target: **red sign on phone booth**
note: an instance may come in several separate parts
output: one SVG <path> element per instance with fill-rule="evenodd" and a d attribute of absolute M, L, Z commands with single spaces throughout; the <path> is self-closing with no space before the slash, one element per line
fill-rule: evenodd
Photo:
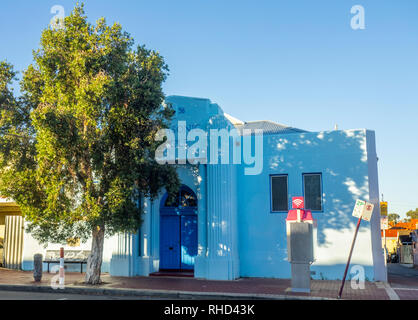
<path fill-rule="evenodd" d="M 295 209 L 303 209 L 304 207 L 304 197 L 292 197 L 292 208 Z"/>

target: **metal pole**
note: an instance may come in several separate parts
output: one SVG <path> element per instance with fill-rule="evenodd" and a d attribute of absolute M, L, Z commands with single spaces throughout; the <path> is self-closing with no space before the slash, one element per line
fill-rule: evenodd
<path fill-rule="evenodd" d="M 384 233 L 384 243 L 385 259 L 385 266 L 387 262 L 387 255 L 388 255 L 387 251 L 386 236 L 386 230 L 385 227 L 383 231 Z"/>
<path fill-rule="evenodd" d="M 341 297 L 345 282 L 346 277 L 348 270 L 352 254 L 356 239 L 361 221 L 361 216 L 358 220 L 354 236 L 351 247 L 347 263 L 344 274 L 342 282 L 341 287 L 338 294 L 338 299 L 342 298 Z"/>
<path fill-rule="evenodd" d="M 60 248 L 60 260 L 59 277 L 59 283 L 61 288 L 63 288 L 65 282 L 64 281 L 65 277 L 64 260 L 64 248 Z"/>

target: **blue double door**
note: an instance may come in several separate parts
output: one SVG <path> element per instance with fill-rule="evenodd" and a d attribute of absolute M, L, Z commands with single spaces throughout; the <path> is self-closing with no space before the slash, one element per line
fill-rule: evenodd
<path fill-rule="evenodd" d="M 168 213 L 160 215 L 160 270 L 193 270 L 195 258 L 197 255 L 197 214 L 180 214 L 182 215 L 166 212 Z"/>

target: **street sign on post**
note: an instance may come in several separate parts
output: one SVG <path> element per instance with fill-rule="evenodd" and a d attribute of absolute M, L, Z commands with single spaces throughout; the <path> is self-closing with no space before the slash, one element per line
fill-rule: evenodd
<path fill-rule="evenodd" d="M 356 200 L 356 202 L 353 211 L 352 215 L 355 217 L 360 218 L 361 218 L 366 202 L 361 200 Z"/>
<path fill-rule="evenodd" d="M 374 205 L 370 203 L 366 202 L 362 216 L 362 219 L 368 221 L 370 221 L 373 211 L 374 207 Z"/>
<path fill-rule="evenodd" d="M 368 221 L 370 221 L 373 212 L 374 206 L 374 205 L 365 201 L 361 200 L 356 200 L 355 206 L 352 214 L 353 216 L 358 218 L 357 225 L 355 231 L 354 236 L 349 254 L 349 255 L 342 282 L 338 295 L 338 299 L 340 299 L 342 294 L 348 270 L 356 239 L 360 225 L 362 219 Z"/>
<path fill-rule="evenodd" d="M 390 229 L 389 228 L 388 221 L 388 217 L 386 216 L 382 216 L 381 219 L 381 229 L 384 230 Z"/>
<path fill-rule="evenodd" d="M 353 216 L 367 221 L 370 221 L 372 213 L 373 213 L 374 205 L 365 201 L 361 200 L 357 200 L 353 211 Z"/>
<path fill-rule="evenodd" d="M 380 201 L 380 212 L 382 216 L 387 216 L 388 214 L 388 203 L 386 201 L 382 201 L 381 203 Z"/>

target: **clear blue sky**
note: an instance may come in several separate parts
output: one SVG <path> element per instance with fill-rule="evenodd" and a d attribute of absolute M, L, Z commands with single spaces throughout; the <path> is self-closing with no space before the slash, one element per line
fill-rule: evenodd
<path fill-rule="evenodd" d="M 237 1 L 233 0 L 123 0 L 117 1 L 87 0 L 85 8 L 91 22 L 104 15 L 109 22 L 120 22 L 138 43 L 161 52 L 170 67 L 171 74 L 164 86 L 166 95 L 183 95 L 209 98 L 220 105 L 226 112 L 244 121 L 267 119 L 312 131 L 331 130 L 337 123 L 340 129 L 368 128 L 376 131 L 380 190 L 389 204 L 389 212 L 398 212 L 402 217 L 407 210 L 418 207 L 418 0 L 412 0 L 316 0 Z M 68 15 L 76 1 L 53 0 L 26 1 L 18 0 L 3 0 L 0 5 L 0 60 L 6 59 L 22 71 L 32 60 L 32 50 L 38 47 L 41 30 L 47 27 L 53 16 L 50 12 L 52 5 L 62 5 Z M 366 27 L 363 31 L 350 29 L 351 7 L 358 4 L 364 6 Z"/>

